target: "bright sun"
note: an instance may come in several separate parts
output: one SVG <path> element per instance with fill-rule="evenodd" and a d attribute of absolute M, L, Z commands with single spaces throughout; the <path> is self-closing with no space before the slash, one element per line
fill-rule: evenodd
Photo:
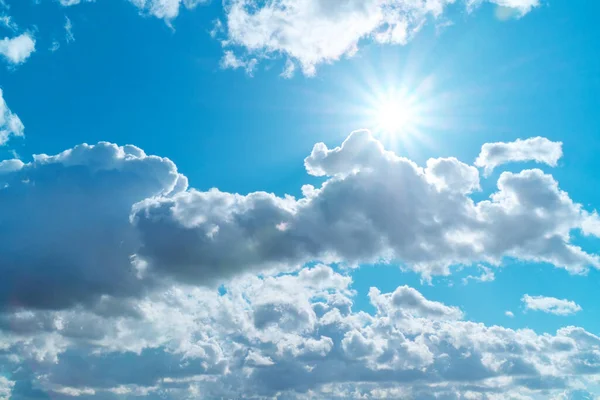
<path fill-rule="evenodd" d="M 376 122 L 378 129 L 389 134 L 400 134 L 407 129 L 415 121 L 411 120 L 412 115 L 410 105 L 405 101 L 396 99 L 394 100 L 388 100 L 383 102 L 378 106 L 376 118 Z"/>

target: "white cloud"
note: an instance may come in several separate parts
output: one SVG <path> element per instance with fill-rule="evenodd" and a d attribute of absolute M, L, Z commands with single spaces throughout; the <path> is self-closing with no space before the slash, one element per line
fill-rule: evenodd
<path fill-rule="evenodd" d="M 263 277 L 249 276 L 227 282 L 221 295 L 215 290 L 176 286 L 149 294 L 136 304 L 137 314 L 115 314 L 103 316 L 78 308 L 64 311 L 21 311 L 0 316 L 3 346 L 0 350 L 0 365 L 12 371 L 20 370 L 12 393 L 17 399 L 23 389 L 34 385 L 55 398 L 65 395 L 78 395 L 85 398 L 106 398 L 113 394 L 154 396 L 168 394 L 167 398 L 180 399 L 202 396 L 209 398 L 277 397 L 294 399 L 311 398 L 445 398 L 458 399 L 481 398 L 519 398 L 521 392 L 541 399 L 576 388 L 577 384 L 600 372 L 598 357 L 600 339 L 580 328 L 572 327 L 560 329 L 553 335 L 539 335 L 530 330 L 514 330 L 456 319 L 458 309 L 424 297 L 414 288 L 404 286 L 385 294 L 372 287 L 371 301 L 377 311 L 373 315 L 353 310 L 353 292 L 349 289 L 350 279 L 326 266 L 302 269 L 299 273 Z M 257 317 L 267 307 L 272 316 L 268 325 L 257 323 Z M 410 295 L 411 301 L 394 301 L 397 293 Z"/>
<path fill-rule="evenodd" d="M 128 0 L 144 12 L 159 18 L 167 20 L 172 20 L 178 16 L 180 8 L 182 5 L 189 9 L 193 8 L 200 4 L 207 2 L 207 0 Z"/>
<path fill-rule="evenodd" d="M 134 222 L 145 245 L 137 254 L 156 273 L 167 273 L 188 281 L 205 282 L 216 281 L 248 269 L 260 269 L 288 263 L 299 264 L 313 260 L 335 260 L 347 262 L 395 261 L 427 277 L 449 273 L 452 265 L 481 263 L 498 264 L 507 257 L 534 262 L 547 262 L 575 273 L 584 273 L 589 266 L 600 267 L 599 256 L 586 252 L 570 242 L 570 231 L 580 229 L 584 215 L 581 205 L 573 202 L 552 177 L 536 169 L 513 173 L 503 172 L 498 181 L 498 190 L 487 200 L 474 203 L 469 193 L 477 184 L 477 175 L 456 172 L 475 170 L 453 159 L 456 168 L 423 169 L 411 161 L 384 150 L 381 144 L 366 131 L 358 131 L 349 136 L 341 146 L 330 150 L 323 144 L 317 144 L 305 162 L 308 173 L 328 177 L 320 188 L 303 188 L 306 197 L 297 199 L 258 192 L 242 196 L 213 190 L 206 192 L 191 190 L 166 198 L 151 198 L 134 206 Z"/>
<path fill-rule="evenodd" d="M 392 315 L 395 311 L 399 311 L 403 316 L 406 315 L 431 319 L 451 319 L 461 319 L 463 315 L 461 311 L 455 307 L 449 307 L 441 303 L 428 300 L 420 293 L 413 288 L 404 285 L 399 287 L 393 293 L 386 295 L 382 295 L 377 288 L 371 288 L 369 295 L 372 303 L 382 312 Z"/>
<path fill-rule="evenodd" d="M 478 282 L 491 282 L 495 280 L 495 274 L 491 268 L 489 267 L 484 266 L 480 266 L 479 269 L 481 270 L 481 274 L 478 276 L 470 275 L 464 278 L 463 279 L 463 284 L 466 284 L 465 285 L 471 280 Z"/>
<path fill-rule="evenodd" d="M 24 136 L 24 126 L 19 117 L 10 110 L 5 101 L 3 95 L 2 89 L 0 89 L 0 146 L 5 145 L 12 136 L 20 137 Z M 0 167 L 0 172 L 2 169 Z"/>
<path fill-rule="evenodd" d="M 429 19 L 443 20 L 444 25 L 451 23 L 444 15 L 448 5 L 461 2 L 470 12 L 483 3 L 492 3 L 511 15 L 522 16 L 540 4 L 538 0 L 342 0 L 336 1 L 320 0 L 224 0 L 223 4 L 226 16 L 224 25 L 219 19 L 210 35 L 219 38 L 226 50 L 221 65 L 234 68 L 247 67 L 239 64 L 241 59 L 256 65 L 260 60 L 282 56 L 287 59 L 281 76 L 290 78 L 298 64 L 305 75 L 314 75 L 319 64 L 334 62 L 344 57 L 353 56 L 359 49 L 361 41 L 371 41 L 384 44 L 406 44 Z M 209 0 L 128 0 L 146 14 L 163 19 L 170 25 L 183 8 L 191 9 Z M 64 7 L 78 4 L 83 0 L 59 0 Z M 232 62 L 234 57 L 239 62 Z"/>
<path fill-rule="evenodd" d="M 241 68 L 245 70 L 248 75 L 252 76 L 257 63 L 257 59 L 245 60 L 240 59 L 231 51 L 225 51 L 223 56 L 221 60 L 221 67 L 225 69 L 236 69 Z"/>
<path fill-rule="evenodd" d="M 11 394 L 13 386 L 14 386 L 14 382 L 9 380 L 5 377 L 1 375 L 0 376 L 0 400 L 8 400 L 11 398 Z"/>
<path fill-rule="evenodd" d="M 10 16 L 6 15 L 1 15 L 0 18 L 0 24 L 13 31 L 15 31 L 18 29 L 18 25 L 14 22 Z"/>
<path fill-rule="evenodd" d="M 12 38 L 7 37 L 1 40 L 0 41 L 0 54 L 6 58 L 6 60 L 13 64 L 19 64 L 25 61 L 35 50 L 35 41 L 29 33 L 24 33 L 20 35 Z"/>
<path fill-rule="evenodd" d="M 441 17 L 447 5 L 455 3 L 457 0 L 433 0 L 423 1 L 401 0 L 342 0 L 333 2 L 321 0 L 277 0 L 266 2 L 255 0 L 228 0 L 225 2 L 227 15 L 227 31 L 225 45 L 244 50 L 248 54 L 259 58 L 263 56 L 284 55 L 289 59 L 297 61 L 306 75 L 315 75 L 317 65 L 336 61 L 345 56 L 353 56 L 358 50 L 360 40 L 368 40 L 389 44 L 406 44 L 428 19 Z M 518 11 L 519 15 L 523 15 L 537 5 L 537 0 L 491 0 L 491 2 Z M 470 10 L 483 1 L 469 1 L 465 2 Z"/>
<path fill-rule="evenodd" d="M 553 167 L 557 165 L 559 159 L 563 157 L 562 146 L 562 142 L 554 142 L 542 137 L 535 137 L 524 140 L 519 139 L 513 142 L 504 143 L 506 142 L 487 143 L 482 146 L 481 152 L 475 162 L 475 165 L 485 170 L 487 176 L 497 167 L 506 163 L 534 161 L 538 163 L 543 163 Z"/>
<path fill-rule="evenodd" d="M 70 6 L 80 4 L 82 0 L 64 0 L 59 0 L 59 3 L 63 6 Z M 95 1 L 93 0 L 83 0 L 84 1 Z"/>
<path fill-rule="evenodd" d="M 582 310 L 581 306 L 573 301 L 551 297 L 539 296 L 531 296 L 527 294 L 523 296 L 522 300 L 527 310 L 540 311 L 557 315 L 565 316 L 574 314 Z"/>
<path fill-rule="evenodd" d="M 65 39 L 67 43 L 73 42 L 75 39 L 73 32 L 73 26 L 71 20 L 67 17 L 65 17 L 65 23 L 64 27 L 65 31 Z"/>
<path fill-rule="evenodd" d="M 213 189 L 205 192 L 187 188 L 187 181 L 169 159 L 147 155 L 137 147 L 100 143 L 94 146 L 81 145 L 54 156 L 38 155 L 30 163 L 7 161 L 2 164 L 0 200 L 6 206 L 0 209 L 0 231 L 6 239 L 0 242 L 0 258 L 13 266 L 0 281 L 0 306 L 16 300 L 27 306 L 62 309 L 79 303 L 91 308 L 103 294 L 123 298 L 139 296 L 146 290 L 173 280 L 188 284 L 211 285 L 223 283 L 234 276 L 253 271 L 290 269 L 311 261 L 352 263 L 379 262 L 398 263 L 405 269 L 418 272 L 425 278 L 450 274 L 456 265 L 501 264 L 505 258 L 549 263 L 578 274 L 600 265 L 599 257 L 571 243 L 571 232 L 581 228 L 589 214 L 560 189 L 553 177 L 536 169 L 500 175 L 497 191 L 487 200 L 475 201 L 469 196 L 479 185 L 477 170 L 455 159 L 429 160 L 425 168 L 384 149 L 366 130 L 352 133 L 339 148 L 329 149 L 323 144 L 317 144 L 305 162 L 308 173 L 325 177 L 321 187 L 304 186 L 302 199 L 260 192 L 238 195 Z M 491 280 L 492 274 L 486 272 L 479 280 Z M 32 285 L 45 290 L 30 291 Z"/>
<path fill-rule="evenodd" d="M 506 316 L 510 318 L 514 318 L 514 313 L 510 311 L 506 311 L 505 313 L 505 317 Z"/>

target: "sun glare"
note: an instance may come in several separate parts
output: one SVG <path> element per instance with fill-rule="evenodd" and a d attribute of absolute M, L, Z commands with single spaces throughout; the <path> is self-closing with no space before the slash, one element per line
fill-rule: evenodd
<path fill-rule="evenodd" d="M 405 102 L 398 100 L 391 100 L 382 103 L 377 111 L 376 122 L 377 126 L 384 132 L 393 134 L 400 133 L 411 123 L 411 110 Z"/>

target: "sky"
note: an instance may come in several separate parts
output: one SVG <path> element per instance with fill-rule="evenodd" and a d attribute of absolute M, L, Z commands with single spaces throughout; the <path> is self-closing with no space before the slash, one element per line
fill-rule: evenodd
<path fill-rule="evenodd" d="M 136 399 L 600 399 L 600 222 L 597 177 L 600 166 L 600 29 L 596 23 L 600 2 L 587 0 L 0 0 L 0 399 Z"/>

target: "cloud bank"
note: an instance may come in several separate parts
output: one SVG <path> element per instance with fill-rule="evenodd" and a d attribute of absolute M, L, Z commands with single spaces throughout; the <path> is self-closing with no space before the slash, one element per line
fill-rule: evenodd
<path fill-rule="evenodd" d="M 600 339 L 580 328 L 569 327 L 558 330 L 554 335 L 539 335 L 530 330 L 514 330 L 466 321 L 458 308 L 426 298 L 414 288 L 403 286 L 388 294 L 371 287 L 369 298 L 376 311 L 372 314 L 353 310 L 352 279 L 327 266 L 318 265 L 293 274 L 235 279 L 226 284 L 221 291 L 178 286 L 146 296 L 131 307 L 135 312 L 127 314 L 104 314 L 78 308 L 60 311 L 21 311 L 5 314 L 0 318 L 0 328 L 3 332 L 0 354 L 0 374 L 10 373 L 0 388 L 17 399 L 26 398 L 33 389 L 54 398 L 116 399 L 142 396 L 148 398 L 270 398 L 275 396 L 293 399 L 317 398 L 500 399 L 523 399 L 546 398 L 592 383 L 599 370 Z"/>
<path fill-rule="evenodd" d="M 55 399 L 188 398 L 238 398 L 243 397 L 320 398 L 499 399 L 548 398 L 592 386 L 600 371 L 600 338 L 579 327 L 564 327 L 552 335 L 486 325 L 468 320 L 460 307 L 424 297 L 417 289 L 404 284 L 389 292 L 373 287 L 366 293 L 355 292 L 351 276 L 330 263 L 395 262 L 426 277 L 452 273 L 456 264 L 485 264 L 486 275 L 507 258 L 552 264 L 578 274 L 598 265 L 598 257 L 570 243 L 570 231 L 582 229 L 582 221 L 592 215 L 560 189 L 553 177 L 537 169 L 501 173 L 496 190 L 487 200 L 474 201 L 470 195 L 479 189 L 479 170 L 454 158 L 430 159 L 423 167 L 386 149 L 367 131 L 356 131 L 335 149 L 317 143 L 304 162 L 308 174 L 325 177 L 321 187 L 304 186 L 301 199 L 258 192 L 241 195 L 213 189 L 205 192 L 192 189 L 171 160 L 146 154 L 140 147 L 110 144 L 80 145 L 56 155 L 37 155 L 30 161 L 4 160 L 0 168 L 0 267 L 0 394 L 18 399 L 47 395 Z M 563 314 L 579 307 L 565 300 L 525 296 L 530 306 Z M 367 294 L 373 313 L 356 310 L 355 298 Z"/>
<path fill-rule="evenodd" d="M 498 265 L 509 259 L 548 263 L 573 273 L 585 273 L 589 267 L 599 268 L 599 257 L 571 243 L 571 231 L 581 229 L 591 215 L 561 190 L 553 177 L 537 169 L 501 173 L 496 190 L 488 199 L 476 202 L 469 196 L 480 187 L 477 169 L 454 158 L 430 159 L 424 168 L 387 150 L 367 131 L 353 132 L 340 146 L 329 150 L 323 143 L 316 144 L 304 163 L 309 174 L 326 177 L 321 187 L 304 186 L 302 198 L 280 197 L 262 191 L 241 195 L 212 189 L 204 192 L 187 187 L 187 180 L 169 159 L 147 155 L 135 146 L 118 146 L 113 144 L 81 145 L 54 156 L 38 155 L 29 164 L 7 159 L 2 165 L 0 200 L 5 205 L 0 212 L 5 240 L 0 243 L 0 261 L 5 277 L 0 284 L 0 305 L 19 304 L 32 307 L 63 308 L 79 304 L 92 305 L 103 295 L 121 297 L 140 296 L 159 282 L 172 281 L 205 286 L 218 285 L 235 276 L 249 272 L 293 268 L 314 261 L 347 263 L 391 262 L 421 274 L 425 279 L 452 273 L 452 266 L 480 264 Z"/>

